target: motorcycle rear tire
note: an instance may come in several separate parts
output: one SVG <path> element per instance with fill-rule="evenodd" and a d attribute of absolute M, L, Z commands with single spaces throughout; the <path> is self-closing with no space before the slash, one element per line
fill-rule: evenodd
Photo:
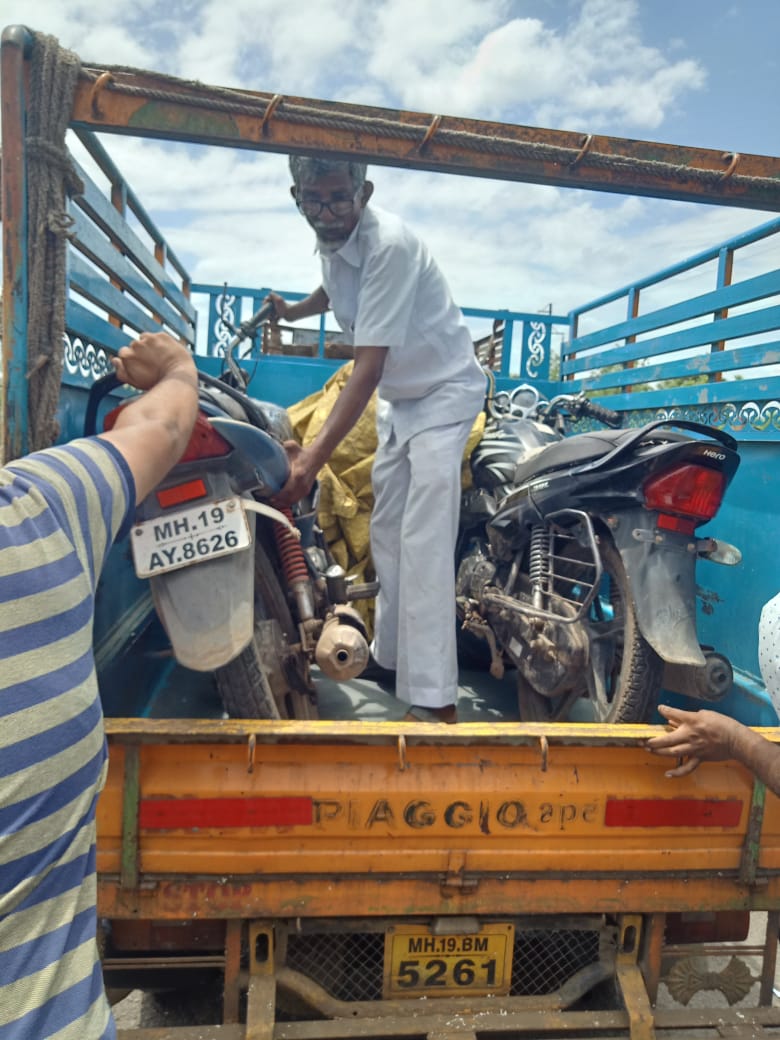
<path fill-rule="evenodd" d="M 521 720 L 531 722 L 566 721 L 575 706 L 582 700 L 586 701 L 587 720 L 577 716 L 577 721 L 591 721 L 601 723 L 637 723 L 647 721 L 655 707 L 662 682 L 663 663 L 640 633 L 626 572 L 620 553 L 607 534 L 600 537 L 599 547 L 609 603 L 622 629 L 622 637 L 617 640 L 605 680 L 610 700 L 604 703 L 596 703 L 589 697 L 563 694 L 554 698 L 545 697 L 528 683 L 518 669 L 517 676 L 518 703 Z M 592 607 L 590 624 L 597 628 Z"/>
<path fill-rule="evenodd" d="M 272 668 L 261 653 L 260 626 L 276 621 L 281 631 L 279 641 L 283 648 L 297 642 L 297 631 L 283 590 L 261 536 L 259 529 L 255 544 L 255 635 L 249 645 L 233 660 L 215 672 L 216 683 L 226 713 L 232 718 L 275 719 L 317 719 L 318 715 L 313 686 L 308 679 L 308 661 L 294 660 L 297 682 L 284 679 L 294 658 L 303 656 L 292 649 L 282 650 Z"/>

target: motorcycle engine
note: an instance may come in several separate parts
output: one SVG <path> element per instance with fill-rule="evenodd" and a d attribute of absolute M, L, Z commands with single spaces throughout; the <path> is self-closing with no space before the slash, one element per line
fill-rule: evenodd
<path fill-rule="evenodd" d="M 483 542 L 475 540 L 460 562 L 456 577 L 456 596 L 473 600 L 480 601 L 485 587 L 491 584 L 495 576 L 496 566 L 488 557 Z"/>

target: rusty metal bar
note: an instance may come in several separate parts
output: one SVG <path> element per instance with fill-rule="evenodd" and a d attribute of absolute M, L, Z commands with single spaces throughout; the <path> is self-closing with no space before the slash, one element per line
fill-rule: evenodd
<path fill-rule="evenodd" d="M 550 748 L 574 744 L 585 747 L 641 747 L 648 738 L 658 735 L 658 727 L 645 724 L 557 723 L 552 729 L 547 723 L 477 722 L 460 723 L 445 733 L 427 723 L 353 720 L 331 721 L 200 719 L 106 718 L 105 729 L 112 745 L 133 744 L 165 745 L 210 743 L 247 745 L 250 736 L 254 736 L 257 746 L 265 744 L 373 744 L 397 747 L 398 733 L 405 735 L 407 750 L 416 743 L 431 746 L 472 745 L 481 740 L 488 740 L 491 747 L 513 746 L 540 747 L 540 738 L 546 736 Z M 780 727 L 756 729 L 770 741 L 780 745 Z"/>
<path fill-rule="evenodd" d="M 137 744 L 125 748 L 122 821 L 121 871 L 120 884 L 123 889 L 133 889 L 137 887 L 139 876 L 139 841 L 138 814 L 140 795 L 140 749 Z"/>
<path fill-rule="evenodd" d="M 120 1029 L 117 1033 L 117 1040 L 205 1040 L 206 1036 L 210 1040 L 246 1040 L 246 1033 L 243 1025 L 211 1025 L 207 1027 L 196 1025 L 197 1026 Z"/>
<path fill-rule="evenodd" d="M 749 819 L 742 852 L 742 857 L 740 865 L 739 880 L 741 884 L 751 885 L 755 883 L 758 864 L 761 848 L 761 835 L 763 824 L 766 793 L 766 785 L 755 778 L 753 785 Z"/>
<path fill-rule="evenodd" d="M 541 1040 L 545 1036 L 567 1036 L 577 1040 L 586 1035 L 593 1038 L 599 1037 L 628 1038 L 625 1011 L 582 1012 L 525 1012 L 509 1015 L 497 1011 L 479 1018 L 479 1031 L 493 1032 L 527 1040 Z M 719 1035 L 752 1040 L 765 1035 L 764 1025 L 776 1030 L 780 1022 L 780 1009 L 763 1009 L 766 1014 L 748 1009 L 717 1008 L 708 1012 L 695 1009 L 656 1010 L 655 1022 L 659 1035 L 672 1040 L 676 1035 L 681 1040 L 689 1040 L 693 1029 L 698 1037 L 703 1029 L 719 1030 Z M 389 1023 L 385 1019 L 354 1021 L 322 1021 L 277 1023 L 272 1031 L 273 1040 L 324 1040 L 328 1038 L 411 1037 L 420 1035 L 421 1022 L 410 1017 Z M 207 1040 L 246 1040 L 245 1027 L 236 1025 L 147 1028 L 118 1031 L 118 1040 Z M 430 1013 L 424 1021 L 429 1032 L 451 1032 L 452 1016 Z"/>
<path fill-rule="evenodd" d="M 333 916 L 403 916 L 441 912 L 440 874 L 413 878 L 394 877 L 390 886 L 385 876 L 358 874 L 348 877 L 307 877 L 304 894 L 300 878 L 231 879 L 223 883 L 210 879 L 190 881 L 180 877 L 145 877 L 151 884 L 133 889 L 123 888 L 118 879 L 101 873 L 98 880 L 99 913 L 107 918 L 177 920 L 196 914 L 209 919 L 276 915 L 283 906 L 286 915 Z M 722 877 L 689 874 L 687 878 L 627 877 L 619 873 L 599 879 L 574 875 L 568 879 L 558 876 L 540 878 L 525 874 L 507 879 L 482 875 L 477 889 L 458 894 L 459 912 L 469 915 L 505 915 L 507 905 L 534 908 L 534 913 L 559 913 L 563 905 L 569 913 L 609 913 L 617 903 L 634 912 L 683 912 L 691 909 L 691 892 L 696 893 L 696 907 L 702 911 L 729 909 L 768 910 L 780 905 L 780 878 L 769 877 L 766 884 L 751 889 L 738 886 L 733 875 Z"/>
<path fill-rule="evenodd" d="M 459 1015 L 458 1024 L 465 1032 L 474 1024 L 480 1034 L 496 1033 L 526 1040 L 540 1040 L 547 1036 L 567 1036 L 579 1040 L 584 1036 L 630 1038 L 626 1011 L 566 1012 L 533 1011 L 510 1013 L 495 1011 L 477 1016 Z M 437 1013 L 434 1006 L 424 1018 L 408 1016 L 389 1021 L 382 1018 L 357 1022 L 343 1020 L 277 1023 L 273 1032 L 273 1040 L 319 1040 L 356 1037 L 406 1037 L 419 1036 L 423 1028 L 429 1032 L 452 1030 L 452 1016 Z M 780 1009 L 718 1008 L 712 1009 L 655 1010 L 654 1022 L 657 1035 L 669 1039 L 690 1040 L 692 1030 L 700 1037 L 700 1030 L 729 1028 L 740 1031 L 729 1034 L 751 1040 L 762 1035 L 762 1027 L 769 1026 L 776 1029 L 780 1024 Z"/>
<path fill-rule="evenodd" d="M 240 992 L 241 952 L 242 924 L 241 920 L 227 920 L 226 927 L 224 965 L 223 998 L 223 1022 L 228 1023 L 239 1023 Z"/>
<path fill-rule="evenodd" d="M 639 957 L 643 936 L 643 918 L 639 915 L 622 915 L 620 919 L 620 932 L 616 962 L 616 980 L 629 1017 L 629 1026 L 630 1040 L 655 1040 L 656 1035 L 653 1022 L 653 1011 L 639 966 Z"/>
<path fill-rule="evenodd" d="M 382 165 L 766 210 L 780 212 L 780 158 L 742 153 L 736 166 L 732 152 L 548 129 L 402 111 L 207 86 L 140 70 L 112 70 L 107 79 L 104 66 L 83 67 L 74 105 L 72 125 L 99 131 L 285 153 L 315 152 L 333 157 L 359 159 Z"/>
<path fill-rule="evenodd" d="M 647 991 L 651 1004 L 656 1002 L 660 978 L 666 920 L 666 915 L 662 913 L 653 913 L 645 921 L 641 959 L 642 971 Z"/>
<path fill-rule="evenodd" d="M 759 1005 L 767 1007 L 772 1006 L 773 1003 L 778 941 L 780 937 L 780 911 L 774 910 L 767 913 L 765 940 L 763 953 Z"/>
<path fill-rule="evenodd" d="M 274 972 L 274 929 L 269 923 L 260 921 L 250 921 L 248 925 L 249 977 L 247 996 L 246 1029 L 246 1040 L 272 1040 L 276 1015 L 276 978 Z"/>

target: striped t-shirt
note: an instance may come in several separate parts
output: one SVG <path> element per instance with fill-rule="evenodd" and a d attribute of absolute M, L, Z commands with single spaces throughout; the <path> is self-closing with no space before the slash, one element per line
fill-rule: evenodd
<path fill-rule="evenodd" d="M 96 939 L 95 808 L 107 767 L 106 745 L 92 649 L 94 595 L 98 577 L 114 538 L 130 524 L 135 494 L 133 478 L 121 454 L 104 439 L 83 439 L 17 460 L 0 471 L 0 1040 L 112 1040 L 116 1031 L 104 992 Z"/>

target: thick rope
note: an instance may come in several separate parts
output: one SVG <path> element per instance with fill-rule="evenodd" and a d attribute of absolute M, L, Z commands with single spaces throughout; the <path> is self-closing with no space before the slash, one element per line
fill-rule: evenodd
<path fill-rule="evenodd" d="M 73 221 L 67 210 L 67 196 L 80 193 L 83 189 L 65 145 L 65 134 L 72 109 L 81 63 L 76 55 L 61 48 L 54 37 L 36 33 L 33 37 L 26 142 L 28 182 L 28 263 L 29 297 L 27 345 L 28 359 L 28 395 L 30 446 L 33 451 L 51 445 L 60 433 L 56 418 L 64 356 L 67 241 Z"/>

